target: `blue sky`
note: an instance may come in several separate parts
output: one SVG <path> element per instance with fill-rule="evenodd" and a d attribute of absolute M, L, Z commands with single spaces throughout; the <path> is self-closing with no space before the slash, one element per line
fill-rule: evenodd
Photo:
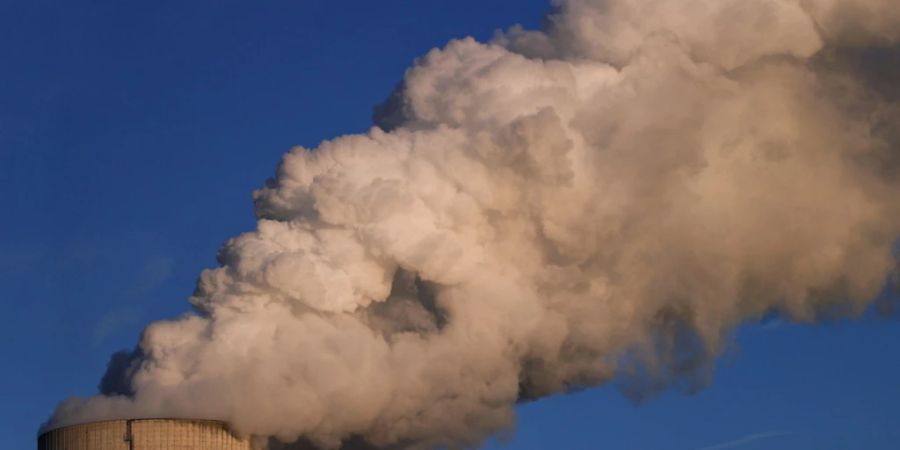
<path fill-rule="evenodd" d="M 199 270 L 215 265 L 215 252 L 225 239 L 254 226 L 250 192 L 270 176 L 281 154 L 293 145 L 313 146 L 320 140 L 369 128 L 373 106 L 385 98 L 414 58 L 454 37 L 489 38 L 494 29 L 519 23 L 536 28 L 547 5 L 539 0 L 372 1 L 186 2 L 55 2 L 38 0 L 0 3 L 0 185 L 4 206 L 0 239 L 0 280 L 2 291 L 0 429 L 10 448 L 34 448 L 34 432 L 60 398 L 93 394 L 110 352 L 133 346 L 144 323 L 188 311 L 187 299 Z M 732 349 L 721 359 L 711 385 L 695 394 L 672 390 L 636 406 L 610 386 L 521 405 L 517 430 L 486 445 L 492 449 L 895 449 L 900 437 L 900 319 L 870 314 L 858 322 L 835 322 L 815 327 L 789 325 L 776 320 L 746 326 L 737 333 Z"/>

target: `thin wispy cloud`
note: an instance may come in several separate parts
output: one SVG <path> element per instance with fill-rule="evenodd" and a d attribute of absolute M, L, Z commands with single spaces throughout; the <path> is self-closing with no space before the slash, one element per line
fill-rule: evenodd
<path fill-rule="evenodd" d="M 166 282 L 172 275 L 175 264 L 174 258 L 167 256 L 158 256 L 150 258 L 146 261 L 139 274 L 132 292 L 133 295 L 140 296 L 146 295 Z"/>
<path fill-rule="evenodd" d="M 756 433 L 741 437 L 737 439 L 700 448 L 697 450 L 716 450 L 734 448 L 742 446 L 756 441 L 788 435 L 788 432 L 765 432 L 761 433 Z"/>
<path fill-rule="evenodd" d="M 94 325 L 92 332 L 92 344 L 95 346 L 99 345 L 108 337 L 112 334 L 136 323 L 141 320 L 141 312 L 137 309 L 133 307 L 123 307 L 110 310 L 100 317 Z"/>

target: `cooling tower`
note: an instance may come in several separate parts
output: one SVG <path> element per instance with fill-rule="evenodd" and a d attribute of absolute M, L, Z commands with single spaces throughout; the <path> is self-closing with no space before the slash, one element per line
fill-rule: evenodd
<path fill-rule="evenodd" d="M 231 433 L 224 422 L 207 420 L 153 419 L 134 419 L 96 422 L 69 426 L 53 429 L 41 434 L 38 439 L 38 450 L 250 450 L 249 440 L 240 438 Z"/>

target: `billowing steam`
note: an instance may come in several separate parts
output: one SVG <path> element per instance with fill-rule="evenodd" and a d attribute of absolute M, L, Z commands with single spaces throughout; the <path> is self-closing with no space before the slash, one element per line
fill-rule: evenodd
<path fill-rule="evenodd" d="M 198 313 L 148 326 L 135 353 L 115 356 L 102 383 L 103 396 L 63 401 L 49 425 L 120 416 L 213 417 L 230 421 L 240 432 L 290 441 L 302 437 L 326 449 L 352 437 L 380 447 L 470 446 L 512 422 L 515 402 L 619 379 L 629 394 L 643 395 L 680 379 L 703 376 L 735 325 L 774 312 L 802 322 L 824 315 L 859 313 L 877 296 L 898 265 L 891 248 L 900 231 L 900 112 L 896 84 L 900 22 L 900 2 L 889 0 L 560 0 L 542 32 L 514 28 L 486 43 L 460 39 L 417 60 L 391 98 L 376 110 L 376 129 L 288 152 L 273 179 L 255 194 L 258 229 L 230 240 L 219 253 L 220 267 L 203 272 L 191 301 Z"/>

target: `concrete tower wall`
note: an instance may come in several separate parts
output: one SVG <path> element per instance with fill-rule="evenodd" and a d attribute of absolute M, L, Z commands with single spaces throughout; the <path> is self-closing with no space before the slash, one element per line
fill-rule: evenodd
<path fill-rule="evenodd" d="M 250 450 L 249 441 L 238 437 L 231 433 L 223 422 L 202 420 L 150 419 L 135 419 L 98 422 L 63 427 L 45 432 L 38 438 L 38 450 Z"/>

